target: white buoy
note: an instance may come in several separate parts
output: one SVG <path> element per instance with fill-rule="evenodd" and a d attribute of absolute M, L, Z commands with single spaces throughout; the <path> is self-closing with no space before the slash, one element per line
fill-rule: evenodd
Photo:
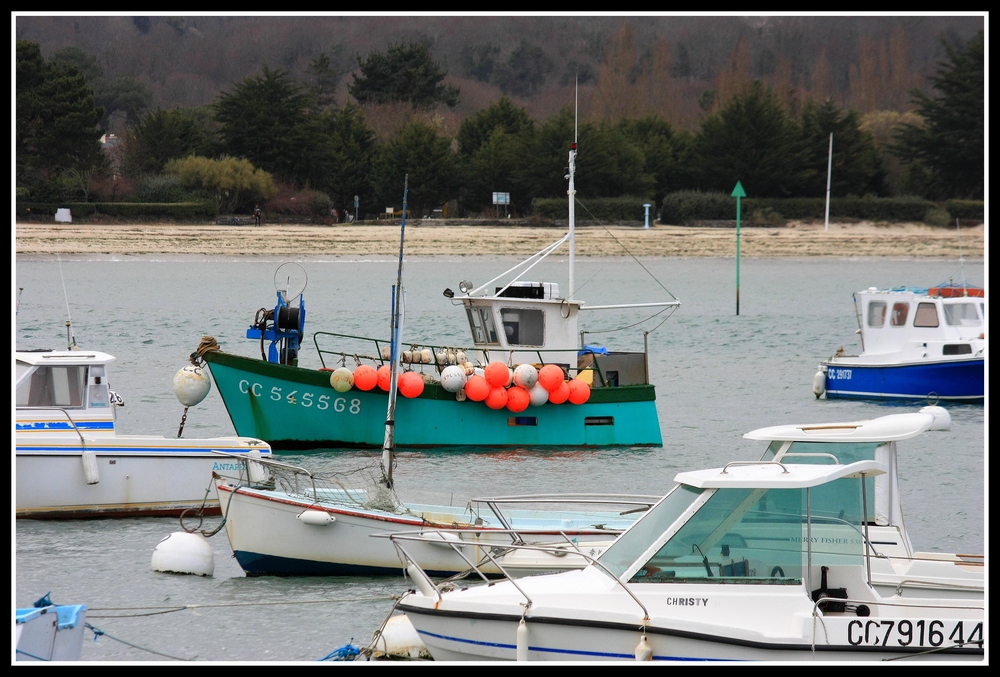
<path fill-rule="evenodd" d="M 636 661 L 652 661 L 653 650 L 651 646 L 648 642 L 646 636 L 643 634 L 636 648 L 635 654 Z"/>
<path fill-rule="evenodd" d="M 516 633 L 516 661 L 528 661 L 528 630 L 524 619 L 522 618 L 519 623 Z"/>
<path fill-rule="evenodd" d="M 343 393 L 349 391 L 353 386 L 354 381 L 353 374 L 349 368 L 342 366 L 334 370 L 330 376 L 330 385 L 338 392 Z"/>
<path fill-rule="evenodd" d="M 305 510 L 296 517 L 304 524 L 315 526 L 325 526 L 335 521 L 335 517 L 326 511 L 314 510 Z"/>
<path fill-rule="evenodd" d="M 151 568 L 156 571 L 167 573 L 196 575 L 201 576 L 212 576 L 214 572 L 214 557 L 212 549 L 206 538 L 202 534 L 183 532 L 174 532 L 160 541 L 154 550 L 151 562 Z"/>
<path fill-rule="evenodd" d="M 246 453 L 248 458 L 247 466 L 249 479 L 252 484 L 257 484 L 265 482 L 268 478 L 269 473 L 263 463 L 258 462 L 262 457 L 260 451 L 256 449 L 252 449 Z"/>
<path fill-rule="evenodd" d="M 448 392 L 456 393 L 464 387 L 467 381 L 467 377 L 465 371 L 460 367 L 456 365 L 450 365 L 441 371 L 440 383 L 443 388 Z"/>
<path fill-rule="evenodd" d="M 940 431 L 945 431 L 950 430 L 951 422 L 951 418 L 949 413 L 944 407 L 933 405 L 935 406 L 926 406 L 920 409 L 920 413 L 927 413 L 932 415 L 934 419 L 929 430 Z"/>
<path fill-rule="evenodd" d="M 96 452 L 85 450 L 81 455 L 82 462 L 85 480 L 88 485 L 97 484 L 100 480 Z"/>
<path fill-rule="evenodd" d="M 537 383 L 538 377 L 537 369 L 532 364 L 519 364 L 514 370 L 514 383 L 526 390 L 530 390 Z"/>
<path fill-rule="evenodd" d="M 401 614 L 389 618 L 375 640 L 373 648 L 376 653 L 391 658 L 431 659 L 431 655 L 424 644 L 407 616 Z"/>
<path fill-rule="evenodd" d="M 549 392 L 540 384 L 536 383 L 529 391 L 529 398 L 531 406 L 541 406 L 548 402 Z"/>
<path fill-rule="evenodd" d="M 813 392 L 818 400 L 825 392 L 826 388 L 826 373 L 821 369 L 814 375 L 813 384 Z"/>
<path fill-rule="evenodd" d="M 175 395 L 182 405 L 186 407 L 197 406 L 208 394 L 211 387 L 211 381 L 204 369 L 194 365 L 187 365 L 178 371 L 173 378 L 173 384 Z"/>

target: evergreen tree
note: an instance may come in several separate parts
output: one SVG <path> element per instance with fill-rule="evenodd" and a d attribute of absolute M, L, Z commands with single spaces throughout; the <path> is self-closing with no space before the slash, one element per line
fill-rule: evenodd
<path fill-rule="evenodd" d="M 418 108 L 432 107 L 441 103 L 453 108 L 458 102 L 459 88 L 442 84 L 445 74 L 433 59 L 427 46 L 421 43 L 407 42 L 390 45 L 385 53 L 374 51 L 365 59 L 357 57 L 360 74 L 353 74 L 353 81 L 348 87 L 349 93 L 361 104 L 369 103 L 380 104 L 386 103 L 407 102 Z"/>
<path fill-rule="evenodd" d="M 755 81 L 745 92 L 734 97 L 727 106 L 704 121 L 696 138 L 696 165 L 699 187 L 703 191 L 721 191 L 729 193 L 739 180 L 750 197 L 787 197 L 801 194 L 803 172 L 807 169 L 806 158 L 801 140 L 801 133 L 795 121 L 789 118 L 773 93 L 759 81 Z"/>
<path fill-rule="evenodd" d="M 16 180 L 19 185 L 36 188 L 67 172 L 84 173 L 105 166 L 106 160 L 99 141 L 101 134 L 97 126 L 104 112 L 95 105 L 92 90 L 87 86 L 84 76 L 74 67 L 44 59 L 37 43 L 19 40 L 16 44 L 16 95 L 15 134 Z"/>
<path fill-rule="evenodd" d="M 816 196 L 825 195 L 829 158 L 829 137 L 833 132 L 833 149 L 831 179 L 831 195 L 836 197 L 873 195 L 883 195 L 887 193 L 886 176 L 881 157 L 874 140 L 870 134 L 861 130 L 859 117 L 856 111 L 845 111 L 836 107 L 830 98 L 820 105 L 811 101 L 806 104 L 801 117 L 801 127 L 806 156 L 807 170 L 803 176 L 804 194 Z"/>
<path fill-rule="evenodd" d="M 636 196 L 644 198 L 651 195 L 654 185 L 654 177 L 645 171 L 646 157 L 642 150 L 627 137 L 619 126 L 603 124 L 597 127 L 588 125 L 581 132 L 578 151 L 576 180 L 577 198 L 585 204 L 588 198 L 605 197 Z"/>
<path fill-rule="evenodd" d="M 533 121 L 528 115 L 524 108 L 516 108 L 508 97 L 501 97 L 500 99 L 463 120 L 460 125 L 457 137 L 460 153 L 467 158 L 471 157 L 493 134 L 495 129 L 500 128 L 504 133 L 517 134 L 533 125 Z"/>
<path fill-rule="evenodd" d="M 652 195 L 656 205 L 660 204 L 667 193 L 690 188 L 692 184 L 689 167 L 690 143 L 690 135 L 685 133 L 677 133 L 667 121 L 657 115 L 652 115 L 637 119 L 624 119 L 618 124 L 621 131 L 630 142 L 642 150 L 645 157 L 644 171 L 653 177 Z"/>
<path fill-rule="evenodd" d="M 321 133 L 328 138 L 331 155 L 331 169 L 321 183 L 317 184 L 332 197 L 336 209 L 353 213 L 355 195 L 359 196 L 359 208 L 362 213 L 371 213 L 384 208 L 376 193 L 375 165 L 379 150 L 378 140 L 373 130 L 367 125 L 359 108 L 354 105 L 348 105 L 343 108 L 330 110 L 323 113 L 320 122 Z"/>
<path fill-rule="evenodd" d="M 984 199 L 985 121 L 984 33 L 980 33 L 962 49 L 942 40 L 947 53 L 947 60 L 941 63 L 930 81 L 939 94 L 932 97 L 914 89 L 912 96 L 918 112 L 923 118 L 924 125 L 904 124 L 897 136 L 894 151 L 903 161 L 918 165 L 919 172 L 927 176 L 928 197 L 942 199 L 953 198 Z"/>
<path fill-rule="evenodd" d="M 466 161 L 467 169 L 463 174 L 466 178 L 463 187 L 461 202 L 463 209 L 476 212 L 492 208 L 492 192 L 510 192 L 511 202 L 508 212 L 523 213 L 530 207 L 530 198 L 515 181 L 516 172 L 520 165 L 524 148 L 530 135 L 530 127 L 525 127 L 515 132 L 508 131 L 503 125 L 496 125 L 477 147 L 471 158 Z"/>
<path fill-rule="evenodd" d="M 248 77 L 236 84 L 231 91 L 223 93 L 210 105 L 219 128 L 222 154 L 248 159 L 254 165 L 300 186 L 323 173 L 317 165 L 325 165 L 328 161 L 312 120 L 306 115 L 311 97 L 301 89 L 283 69 L 271 70 L 265 66 L 259 74 Z"/>
<path fill-rule="evenodd" d="M 459 193 L 461 180 L 457 155 L 451 148 L 451 140 L 438 133 L 437 129 L 425 122 L 418 121 L 406 125 L 397 136 L 386 144 L 380 164 L 380 193 L 385 204 L 401 206 L 404 174 L 409 176 L 408 209 L 417 217 L 423 216 L 433 209 L 457 197 Z"/>
<path fill-rule="evenodd" d="M 139 122 L 130 129 L 126 137 L 127 152 L 123 169 L 126 174 L 160 173 L 167 162 L 173 159 L 194 155 L 207 156 L 209 145 L 207 133 L 192 109 L 177 108 L 172 110 L 159 109 L 145 114 Z"/>
<path fill-rule="evenodd" d="M 337 82 L 339 78 L 339 74 L 334 68 L 331 61 L 330 55 L 325 52 L 321 52 L 318 56 L 310 62 L 307 68 L 307 78 L 306 87 L 310 94 L 314 97 L 316 106 L 320 110 L 332 107 L 335 102 Z"/>

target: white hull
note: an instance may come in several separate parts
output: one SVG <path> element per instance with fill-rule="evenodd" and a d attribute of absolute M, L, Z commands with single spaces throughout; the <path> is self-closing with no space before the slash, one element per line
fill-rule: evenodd
<path fill-rule="evenodd" d="M 15 610 L 15 631 L 16 661 L 75 661 L 80 659 L 85 628 L 87 606 L 82 605 L 65 605 L 37 608 L 19 609 Z"/>
<path fill-rule="evenodd" d="M 449 575 L 469 569 L 484 558 L 485 546 L 506 546 L 513 542 L 510 534 L 500 530 L 500 525 L 485 522 L 477 527 L 467 509 L 447 506 L 408 506 L 409 513 L 396 515 L 381 511 L 320 505 L 278 492 L 242 488 L 236 493 L 223 481 L 217 481 L 227 534 L 237 560 L 248 575 L 341 575 L 400 574 L 406 567 L 388 534 L 428 530 L 427 543 L 409 540 L 403 545 L 431 576 Z M 546 527 L 542 521 L 531 524 L 532 537 L 552 542 L 561 541 L 561 528 L 581 542 L 609 540 L 609 533 L 592 529 L 584 531 L 560 520 L 557 514 L 550 513 L 547 536 L 538 532 Z M 299 518 L 306 511 L 317 513 L 324 512 L 332 518 L 328 523 L 318 524 Z M 543 570 L 562 570 L 561 564 L 574 561 L 569 554 Z M 488 575 L 500 574 L 495 567 L 487 565 L 479 568 Z M 455 527 L 460 530 L 447 535 L 444 541 L 438 530 Z M 460 545 L 461 556 L 451 545 Z"/>
<path fill-rule="evenodd" d="M 16 455 L 16 517 L 21 518 L 71 518 L 125 516 L 167 516 L 204 506 L 206 514 L 219 513 L 219 502 L 212 478 L 212 472 L 238 478 L 240 466 L 238 461 L 213 452 L 244 454 L 252 447 L 268 458 L 270 451 L 266 445 L 234 437 L 208 440 L 169 440 L 164 438 L 119 436 L 88 440 L 88 453 L 94 453 L 89 472 L 80 445 L 68 445 L 64 437 L 55 444 L 47 444 L 36 436 L 26 443 L 18 436 Z"/>

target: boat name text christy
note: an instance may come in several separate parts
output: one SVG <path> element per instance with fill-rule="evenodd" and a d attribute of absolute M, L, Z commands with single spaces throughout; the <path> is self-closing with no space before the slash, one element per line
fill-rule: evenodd
<path fill-rule="evenodd" d="M 707 606 L 709 598 L 696 598 L 690 597 L 684 598 L 672 597 L 674 598 L 667 597 L 664 603 L 669 606 Z"/>

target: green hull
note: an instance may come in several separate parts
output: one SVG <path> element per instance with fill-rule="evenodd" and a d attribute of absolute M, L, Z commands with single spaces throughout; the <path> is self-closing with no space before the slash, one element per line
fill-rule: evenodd
<path fill-rule="evenodd" d="M 491 410 L 483 402 L 459 401 L 438 384 L 427 384 L 418 398 L 399 397 L 396 406 L 395 445 L 403 447 L 429 447 L 463 445 L 508 447 L 561 446 L 663 445 L 656 408 L 654 385 L 645 385 L 593 388 L 590 399 L 582 405 L 549 403 L 515 414 L 507 410 Z M 238 435 L 261 438 L 280 450 L 346 446 L 381 447 L 384 441 L 387 409 L 387 393 L 377 388 L 368 392 L 353 388 L 343 394 L 330 387 L 329 372 L 277 364 L 221 352 L 208 352 L 204 356 Z"/>

